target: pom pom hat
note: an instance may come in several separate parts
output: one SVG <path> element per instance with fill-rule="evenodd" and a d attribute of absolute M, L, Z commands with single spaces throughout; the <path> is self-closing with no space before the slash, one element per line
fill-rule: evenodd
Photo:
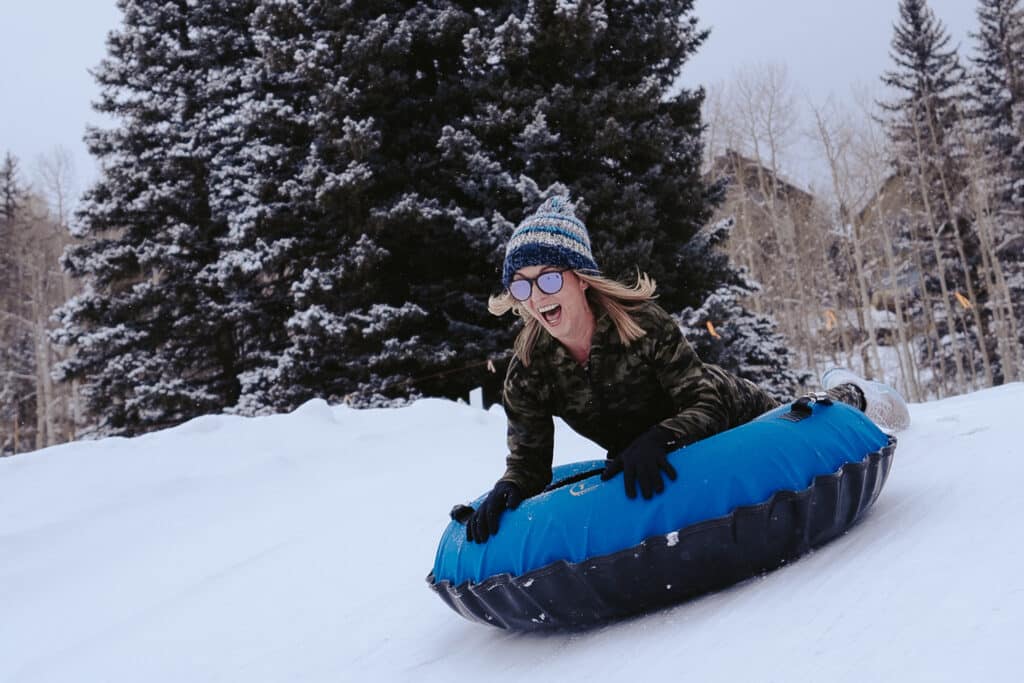
<path fill-rule="evenodd" d="M 523 220 L 514 230 L 506 248 L 502 277 L 502 284 L 507 287 L 516 271 L 524 267 L 542 265 L 556 266 L 599 273 L 599 269 L 593 257 L 588 232 L 583 222 L 576 218 L 573 207 L 566 198 L 557 196 L 547 199 L 534 213 Z"/>

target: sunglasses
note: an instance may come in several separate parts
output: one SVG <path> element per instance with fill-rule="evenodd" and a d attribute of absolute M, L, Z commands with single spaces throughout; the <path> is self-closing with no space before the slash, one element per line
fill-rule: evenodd
<path fill-rule="evenodd" d="M 531 297 L 533 283 L 535 283 L 540 291 L 546 294 L 556 294 L 563 288 L 563 274 L 565 270 L 561 271 L 550 271 L 542 273 L 537 277 L 532 279 L 528 278 L 523 278 L 512 280 L 509 285 L 508 290 L 512 297 L 518 301 L 526 301 Z"/>

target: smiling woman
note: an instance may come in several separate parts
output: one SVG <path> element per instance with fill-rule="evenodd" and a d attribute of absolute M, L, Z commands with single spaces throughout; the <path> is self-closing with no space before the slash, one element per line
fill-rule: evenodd
<path fill-rule="evenodd" d="M 701 364 L 670 315 L 653 303 L 656 283 L 640 272 L 633 287 L 603 277 L 592 253 L 588 231 L 567 198 L 551 197 L 515 228 L 507 246 L 502 278 L 507 291 L 491 299 L 489 309 L 498 316 L 513 310 L 525 323 L 515 342 L 515 353 L 505 381 L 503 400 L 508 420 L 509 453 L 506 473 L 468 521 L 467 537 L 481 543 L 498 530 L 501 514 L 544 489 L 551 479 L 553 415 L 562 417 L 572 428 L 608 450 L 607 480 L 622 471 L 627 496 L 633 498 L 639 488 L 646 499 L 665 489 L 662 474 L 673 480 L 677 474 L 666 458 L 668 450 L 743 423 L 776 405 L 774 400 L 750 382 L 732 376 L 717 367 Z"/>

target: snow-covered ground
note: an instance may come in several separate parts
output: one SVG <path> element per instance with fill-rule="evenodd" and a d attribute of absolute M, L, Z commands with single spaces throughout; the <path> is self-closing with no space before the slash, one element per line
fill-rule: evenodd
<path fill-rule="evenodd" d="M 664 680 L 717 681 L 1020 681 L 1024 673 L 1019 641 L 1024 633 L 1024 555 L 1020 522 L 1024 460 L 1021 455 L 1024 383 L 912 407 L 914 425 L 902 435 L 888 485 L 867 518 L 848 534 L 788 567 L 698 600 L 581 634 L 513 635 L 464 620 L 448 609 L 424 584 L 450 508 L 487 488 L 503 469 L 504 414 L 431 399 L 400 410 L 357 411 L 313 401 L 292 414 L 250 419 L 212 415 L 147 437 L 78 443 L 0 460 L 0 681 L 169 681 L 576 681 Z M 597 448 L 559 426 L 558 462 L 602 457 Z"/>

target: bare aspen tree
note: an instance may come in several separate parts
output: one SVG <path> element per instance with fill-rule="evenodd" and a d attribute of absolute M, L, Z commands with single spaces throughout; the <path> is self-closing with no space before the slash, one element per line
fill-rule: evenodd
<path fill-rule="evenodd" d="M 53 231 L 53 237 L 56 247 L 52 254 L 48 255 L 51 276 L 56 278 L 60 293 L 50 302 L 53 307 L 67 301 L 77 293 L 78 287 L 73 278 L 57 264 L 53 257 L 59 258 L 65 247 L 71 243 L 69 221 L 77 191 L 76 175 L 72 156 L 66 148 L 58 146 L 38 158 L 36 171 L 41 194 L 49 206 Z M 68 384 L 57 384 L 62 415 L 66 417 L 65 440 L 75 440 L 78 428 L 83 424 L 84 414 L 78 381 L 74 380 Z M 48 345 L 50 358 L 48 373 L 63 356 L 52 343 Z"/>
<path fill-rule="evenodd" d="M 771 297 L 780 309 L 780 322 L 787 335 L 804 353 L 806 367 L 817 369 L 817 345 L 811 327 L 811 311 L 817 314 L 819 307 L 808 291 L 812 278 L 807 278 L 799 255 L 797 210 L 789 191 L 782 183 L 782 166 L 786 151 L 794 144 L 799 120 L 795 96 L 784 65 L 770 64 L 750 67 L 740 71 L 735 78 L 733 103 L 745 148 L 752 161 L 757 189 L 768 229 L 777 249 L 777 262 L 771 270 L 763 274 Z"/>
<path fill-rule="evenodd" d="M 70 238 L 65 223 L 72 207 L 74 175 L 68 152 L 57 149 L 39 161 L 36 171 L 36 187 L 26 187 L 10 210 L 5 209 L 0 237 L 3 243 L 3 281 L 0 293 L 0 341 L 3 345 L 3 390 L 0 394 L 0 407 L 11 421 L 0 430 L 0 451 L 18 452 L 27 448 L 42 448 L 74 437 L 71 395 L 67 388 L 55 384 L 52 371 L 58 356 L 50 339 L 52 311 L 73 293 L 59 264 L 59 258 Z"/>
<path fill-rule="evenodd" d="M 917 336 L 905 314 L 913 297 L 911 292 L 903 293 L 899 276 L 899 265 L 894 246 L 894 235 L 889 228 L 890 218 L 884 214 L 882 201 L 877 193 L 882 192 L 885 185 L 887 162 L 883 135 L 871 111 L 875 98 L 862 89 L 854 95 L 860 115 L 861 125 L 857 128 L 856 142 L 851 149 L 860 174 L 876 199 L 870 202 L 868 213 L 862 217 L 878 232 L 880 249 L 891 289 L 898 342 L 896 346 L 903 386 L 911 400 L 920 401 L 927 399 L 921 388 L 920 371 L 913 348 Z"/>
<path fill-rule="evenodd" d="M 821 285 L 828 298 L 829 307 L 822 311 L 823 318 L 829 321 L 831 313 L 831 324 L 834 328 L 840 356 L 835 355 L 836 347 L 832 345 L 832 364 L 844 367 L 852 367 L 852 351 L 853 341 L 848 318 L 845 314 L 843 296 L 844 285 L 835 274 L 829 259 L 829 246 L 825 242 L 825 229 L 812 231 L 817 238 L 808 257 L 809 261 L 816 258 L 818 273 L 815 278 Z M 830 210 L 817 201 L 815 207 L 820 211 L 807 227 L 809 232 L 814 225 L 827 226 L 832 218 L 826 213 Z M 826 322 L 826 331 L 829 327 L 829 322 Z M 841 206 L 839 213 L 843 212 Z"/>
<path fill-rule="evenodd" d="M 848 152 L 849 139 L 847 131 L 839 135 L 826 123 L 821 109 L 812 106 L 820 143 L 829 167 L 833 191 L 840 206 L 853 206 L 861 203 L 851 190 L 851 183 L 842 159 Z M 849 215 L 850 231 L 855 273 L 856 286 L 860 301 L 859 309 L 863 312 L 864 323 L 868 334 L 867 347 L 870 351 L 872 363 L 875 372 L 881 372 L 881 363 L 878 349 L 877 336 L 868 288 L 868 277 L 865 263 L 866 259 L 864 252 L 864 231 L 859 219 L 854 215 Z M 869 379 L 873 373 L 865 362 L 865 374 Z"/>
<path fill-rule="evenodd" d="M 769 178 L 764 165 L 762 149 L 764 145 L 762 130 L 765 126 L 778 126 L 780 108 L 766 101 L 769 95 L 756 68 L 748 67 L 735 73 L 729 98 L 730 110 L 733 114 L 734 170 L 743 194 L 747 232 L 747 246 L 751 262 L 756 262 L 755 275 L 764 287 L 764 299 L 773 301 L 768 308 L 778 315 L 780 325 L 788 339 L 799 342 L 788 300 L 779 300 L 777 293 L 786 289 L 782 281 L 786 266 L 776 261 L 781 252 L 780 230 L 775 209 L 776 176 Z M 765 250 L 775 248 L 778 253 Z M 754 258 L 759 251 L 760 257 Z"/>
<path fill-rule="evenodd" d="M 842 360 L 834 355 L 834 361 L 845 367 L 854 367 L 854 352 L 844 298 L 842 292 L 849 290 L 848 284 L 840 281 L 838 274 L 828 259 L 828 248 L 825 237 L 829 225 L 835 222 L 834 216 L 838 216 L 839 222 L 837 238 L 838 246 L 843 252 L 845 262 L 849 262 L 852 257 L 847 236 L 849 205 L 837 196 L 834 198 L 836 206 L 826 215 L 819 215 L 805 226 L 805 232 L 812 240 L 810 252 L 805 255 L 806 262 L 816 267 L 814 279 L 824 291 L 829 306 L 826 310 L 833 314 L 842 356 Z M 862 330 L 863 326 L 858 324 L 854 329 Z M 818 300 L 819 307 L 825 302 Z"/>
<path fill-rule="evenodd" d="M 37 182 L 43 197 L 49 207 L 52 217 L 60 228 L 67 229 L 76 191 L 76 176 L 73 158 L 68 149 L 59 145 L 37 158 L 36 167 Z"/>
<path fill-rule="evenodd" d="M 51 376 L 53 357 L 49 336 L 49 316 L 59 298 L 59 287 L 54 285 L 61 279 L 57 259 L 60 252 L 60 236 L 49 218 L 46 207 L 34 196 L 28 207 L 28 218 L 15 252 L 22 265 L 23 276 L 21 284 L 25 305 L 22 321 L 33 340 L 35 381 L 35 448 L 41 448 L 58 442 L 56 425 L 54 383 Z"/>
<path fill-rule="evenodd" d="M 745 181 L 746 170 L 741 156 L 734 153 L 726 157 L 733 176 L 738 179 L 731 191 L 732 199 L 731 206 L 736 212 L 739 237 L 735 244 L 735 250 L 732 255 L 738 262 L 743 264 L 758 282 L 765 286 L 767 273 L 761 266 L 762 259 L 758 258 L 758 253 L 761 248 L 755 224 L 759 222 L 754 202 Z M 765 313 L 764 297 L 758 295 L 754 300 L 754 310 L 758 313 Z"/>
<path fill-rule="evenodd" d="M 704 173 L 710 173 L 715 171 L 715 161 L 726 154 L 730 147 L 730 129 L 731 125 L 726 107 L 726 86 L 721 81 L 707 86 L 704 102 L 702 108 L 702 120 L 705 126 L 704 139 Z"/>
<path fill-rule="evenodd" d="M 942 299 L 941 303 L 945 313 L 949 339 L 956 371 L 957 385 L 957 393 L 962 393 L 969 389 L 961 350 L 956 329 L 957 315 L 952 305 L 952 295 L 949 291 L 941 243 L 941 234 L 938 219 L 933 208 L 928 181 L 923 169 L 926 158 L 923 135 L 915 115 L 910 117 L 915 146 L 916 162 L 912 164 L 914 171 L 914 180 L 917 184 L 930 236 L 930 241 L 936 263 L 937 276 Z"/>
<path fill-rule="evenodd" d="M 953 196 L 952 182 L 946 164 L 940 162 L 936 167 L 943 200 L 946 205 L 946 214 L 950 223 L 953 240 L 964 274 L 964 283 L 967 291 L 968 309 L 972 316 L 979 341 L 978 345 L 982 360 L 984 377 L 984 387 L 993 386 L 991 364 L 984 338 L 984 327 L 980 313 L 980 303 L 971 275 L 971 265 L 967 257 L 964 243 L 957 225 L 957 208 Z M 944 158 L 951 157 L 946 148 L 949 144 L 948 134 L 945 141 L 941 140 L 934 119 L 934 113 L 928 100 L 925 100 L 924 104 L 930 144 L 935 153 Z M 954 129 L 963 125 L 959 120 L 952 125 Z M 968 343 L 968 348 L 973 352 L 974 345 Z"/>
<path fill-rule="evenodd" d="M 725 176 L 733 179 L 727 186 L 725 201 L 718 211 L 722 216 L 731 215 L 736 220 L 733 235 L 726 245 L 731 260 L 741 265 L 762 287 L 762 293 L 752 297 L 749 303 L 756 313 L 765 314 L 764 287 L 772 285 L 767 281 L 771 274 L 764 267 L 763 240 L 760 231 L 762 224 L 760 202 L 751 194 L 747 179 L 750 170 L 745 158 L 739 152 L 743 147 L 731 89 L 721 83 L 709 87 L 709 96 L 705 103 L 703 119 L 706 123 L 708 139 L 705 149 L 708 172 L 717 177 Z"/>
<path fill-rule="evenodd" d="M 57 443 L 54 415 L 54 400 L 53 381 L 50 375 L 52 367 L 52 356 L 49 341 L 47 320 L 49 316 L 49 310 L 46 305 L 48 299 L 45 252 L 26 255 L 32 260 L 31 273 L 31 293 L 32 329 L 35 341 L 36 389 L 36 437 L 35 444 L 37 449 Z"/>
<path fill-rule="evenodd" d="M 702 119 L 705 125 L 704 144 L 704 174 L 711 176 L 711 181 L 718 181 L 723 176 L 731 176 L 738 179 L 742 178 L 742 170 L 733 163 L 733 151 L 736 147 L 735 132 L 735 123 L 726 101 L 727 88 L 723 82 L 708 85 L 702 111 Z M 749 240 L 750 226 L 749 213 L 745 204 L 746 195 L 740 189 L 740 184 L 734 182 L 727 185 L 725 199 L 720 211 L 733 216 L 735 220 L 735 228 L 726 245 L 731 260 L 740 264 L 756 279 L 758 274 L 754 262 Z"/>

